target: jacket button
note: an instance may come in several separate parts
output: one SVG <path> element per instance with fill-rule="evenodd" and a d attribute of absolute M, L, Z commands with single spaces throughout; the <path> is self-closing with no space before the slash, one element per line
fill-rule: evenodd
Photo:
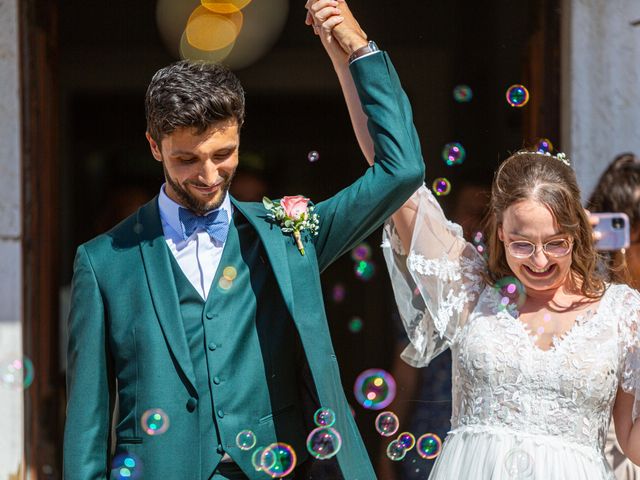
<path fill-rule="evenodd" d="M 206 314 L 206 318 L 210 320 L 214 318 L 215 314 L 211 312 L 207 312 Z"/>
<path fill-rule="evenodd" d="M 220 383 L 220 378 L 216 376 L 213 379 L 214 384 L 219 385 Z"/>
<path fill-rule="evenodd" d="M 223 454 L 226 452 L 221 444 L 219 444 L 216 449 L 217 453 L 222 455 Z"/>
<path fill-rule="evenodd" d="M 223 418 L 225 415 L 224 411 L 221 409 L 219 409 L 217 413 L 219 418 Z"/>
<path fill-rule="evenodd" d="M 217 345 L 213 342 L 210 342 L 208 345 L 209 350 L 214 351 L 217 349 Z"/>
<path fill-rule="evenodd" d="M 195 398 L 191 397 L 192 398 L 189 398 L 187 402 L 186 407 L 189 412 L 193 412 L 197 406 L 197 401 Z"/>

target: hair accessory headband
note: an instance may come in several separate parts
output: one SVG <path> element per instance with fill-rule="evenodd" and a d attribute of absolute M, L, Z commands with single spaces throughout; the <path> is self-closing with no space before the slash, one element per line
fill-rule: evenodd
<path fill-rule="evenodd" d="M 552 158 L 561 162 L 567 166 L 571 167 L 570 161 L 566 154 L 562 152 L 558 152 L 556 155 L 552 155 L 550 152 L 536 151 L 528 151 L 520 151 L 515 153 L 514 155 L 529 155 L 527 154 L 543 155 Z"/>

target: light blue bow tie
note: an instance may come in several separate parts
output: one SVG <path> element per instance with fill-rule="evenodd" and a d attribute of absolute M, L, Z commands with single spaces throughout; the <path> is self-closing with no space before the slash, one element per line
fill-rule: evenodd
<path fill-rule="evenodd" d="M 226 240 L 229 228 L 229 220 L 227 212 L 222 208 L 204 216 L 200 216 L 196 215 L 191 211 L 181 207 L 179 210 L 179 218 L 182 228 L 182 233 L 185 240 L 191 236 L 196 231 L 200 229 L 206 231 L 216 244 L 223 244 Z"/>

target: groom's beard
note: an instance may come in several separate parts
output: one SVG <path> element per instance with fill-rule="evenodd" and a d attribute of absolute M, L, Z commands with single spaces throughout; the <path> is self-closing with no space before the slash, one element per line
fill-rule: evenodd
<path fill-rule="evenodd" d="M 196 181 L 185 181 L 182 186 L 170 176 L 165 166 L 164 162 L 162 162 L 165 177 L 166 181 L 179 198 L 181 205 L 187 208 L 197 215 L 205 215 L 206 213 L 219 208 L 222 204 L 231 184 L 235 171 L 235 169 L 228 177 L 221 173 L 220 175 L 224 180 L 216 196 L 210 201 L 204 202 L 197 198 L 188 190 L 187 185 L 206 188 L 208 186 Z"/>

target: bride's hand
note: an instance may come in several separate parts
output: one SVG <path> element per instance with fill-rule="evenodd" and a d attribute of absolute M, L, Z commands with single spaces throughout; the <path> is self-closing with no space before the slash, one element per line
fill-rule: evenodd
<path fill-rule="evenodd" d="M 348 6 L 344 0 L 308 0 L 306 5 L 307 13 L 306 23 L 313 26 L 315 33 L 320 36 L 323 44 L 334 61 L 338 58 L 345 60 L 352 53 L 360 47 L 367 45 L 367 36 L 355 19 Z"/>

